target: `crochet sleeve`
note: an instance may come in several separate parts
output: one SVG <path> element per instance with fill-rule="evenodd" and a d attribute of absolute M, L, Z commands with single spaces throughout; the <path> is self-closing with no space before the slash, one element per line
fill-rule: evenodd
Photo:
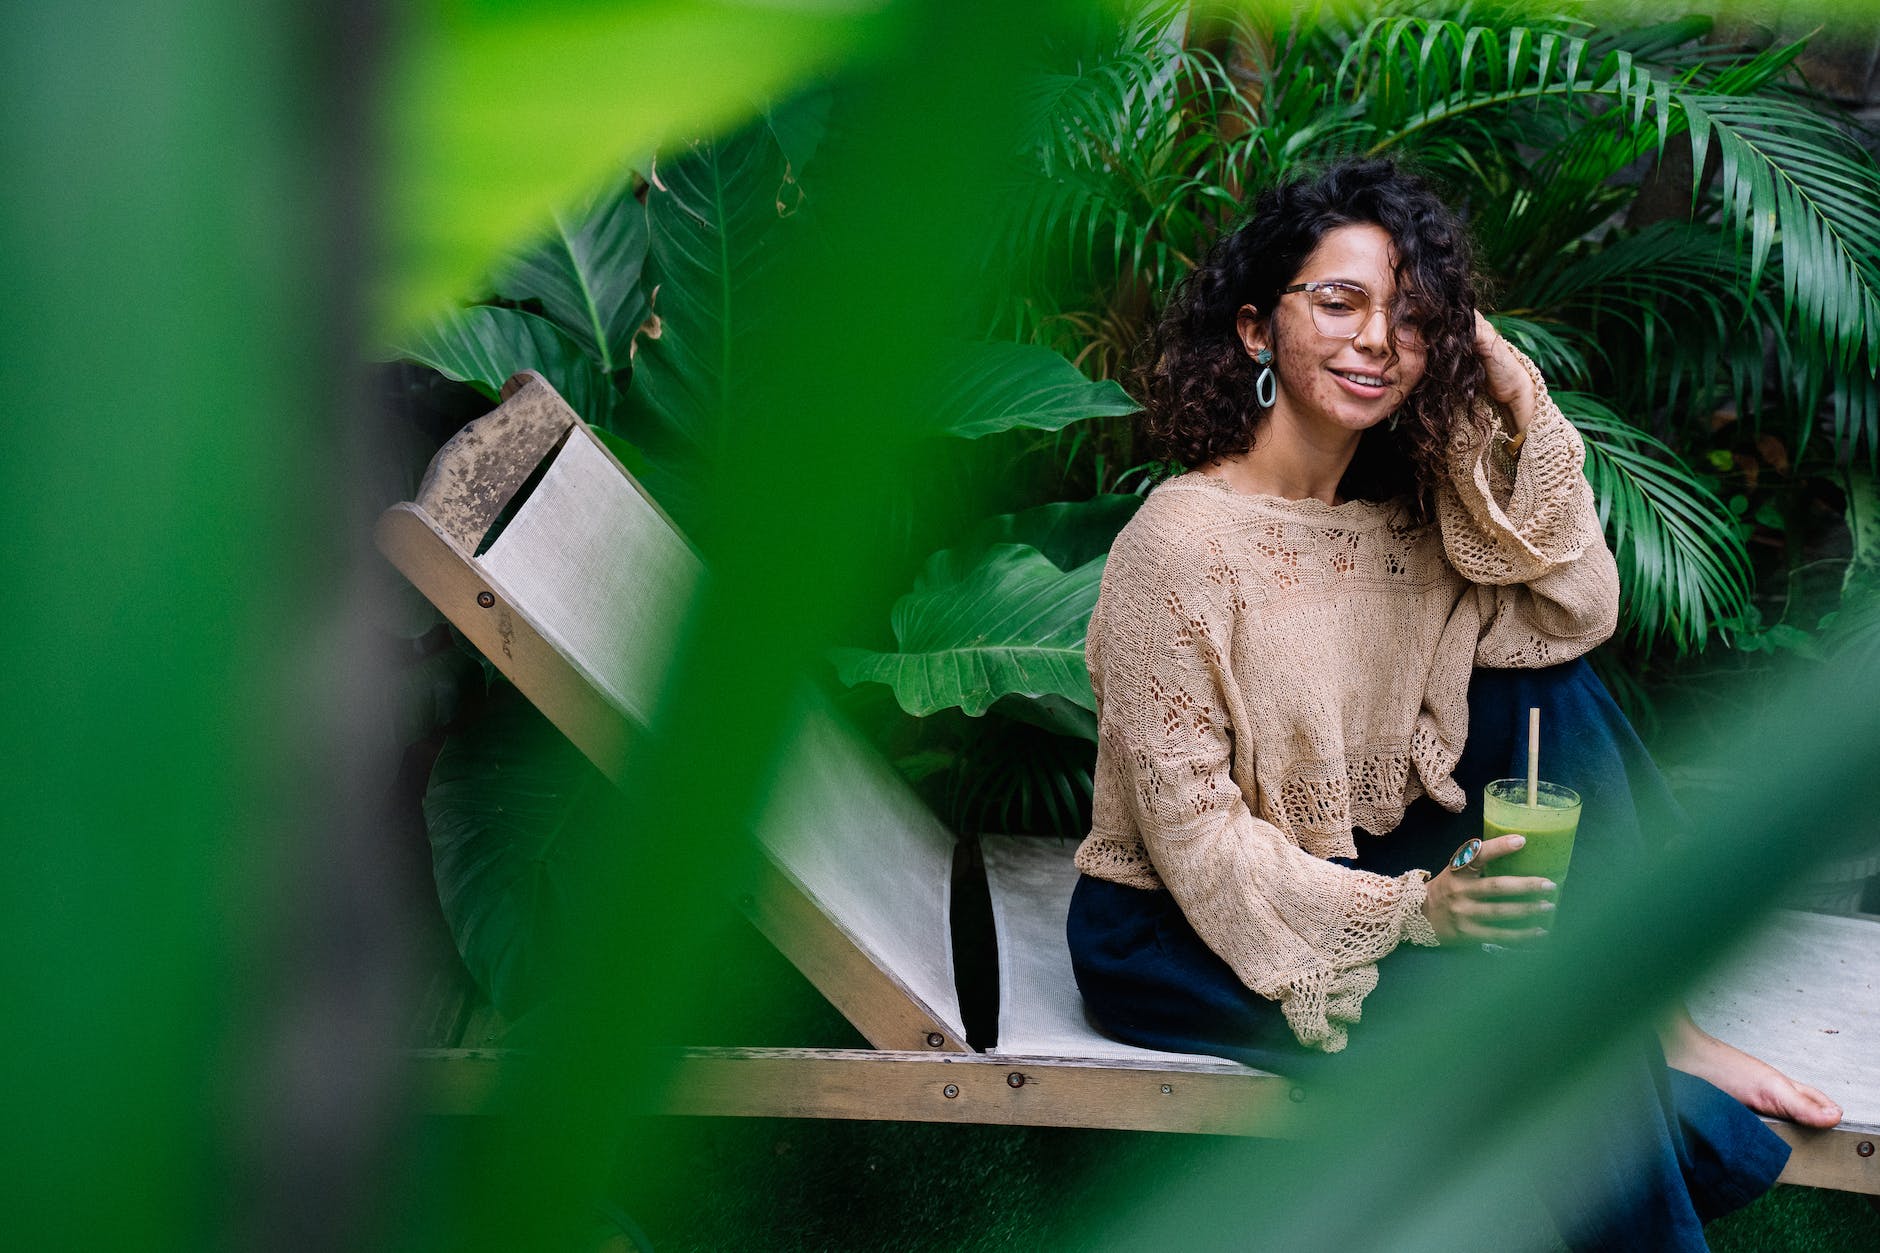
<path fill-rule="evenodd" d="M 1109 560 L 1091 652 L 1100 708 L 1100 746 L 1156 872 L 1198 935 L 1256 993 L 1278 1002 L 1299 1041 L 1331 1053 L 1342 1049 L 1377 976 L 1376 963 L 1404 940 L 1432 946 L 1437 941 L 1421 911 L 1427 877 L 1421 870 L 1392 878 L 1346 868 L 1308 854 L 1255 814 L 1234 775 L 1252 780 L 1251 763 L 1234 759 L 1250 747 L 1234 734 L 1234 711 L 1243 705 L 1225 660 L 1232 619 L 1205 577 L 1184 574 L 1182 560 L 1202 546 L 1194 541 L 1159 553 L 1137 552 L 1121 541 Z"/>
<path fill-rule="evenodd" d="M 1451 450 L 1451 472 L 1437 490 L 1437 513 L 1448 561 L 1473 585 L 1482 623 L 1475 656 L 1476 665 L 1510 668 L 1535 668 L 1572 660 L 1609 638 L 1618 624 L 1619 586 L 1615 559 L 1605 541 L 1592 490 L 1583 473 L 1585 447 L 1579 432 L 1561 413 L 1533 362 L 1518 350 L 1513 350 L 1535 383 L 1535 412 L 1517 456 L 1511 453 L 1499 422 L 1485 443 L 1462 431 Z"/>

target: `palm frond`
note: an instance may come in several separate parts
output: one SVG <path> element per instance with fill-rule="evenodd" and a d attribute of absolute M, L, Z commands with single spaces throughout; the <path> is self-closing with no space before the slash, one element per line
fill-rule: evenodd
<path fill-rule="evenodd" d="M 1748 288 L 1740 255 L 1714 226 L 1666 222 L 1598 244 L 1584 244 L 1565 251 L 1511 294 L 1515 303 L 1579 328 L 1573 333 L 1601 363 L 1615 390 L 1643 405 L 1661 396 L 1666 408 L 1676 412 L 1680 395 L 1715 378 L 1717 358 L 1739 347 L 1754 354 L 1756 382 L 1760 383 L 1762 336 L 1749 325 Z M 1738 392 L 1740 400 L 1750 401 L 1756 392 Z"/>
<path fill-rule="evenodd" d="M 1547 377 L 1571 386 L 1585 387 L 1590 377 L 1585 353 L 1572 342 L 1580 337 L 1574 327 L 1551 318 L 1546 320 L 1506 313 L 1487 314 L 1496 329 L 1529 356 Z"/>
<path fill-rule="evenodd" d="M 1831 394 L 1831 419 L 1837 457 L 1845 462 L 1852 463 L 1857 448 L 1865 444 L 1869 471 L 1880 471 L 1880 384 L 1871 374 L 1856 369 L 1839 371 L 1833 383 Z"/>
<path fill-rule="evenodd" d="M 1729 222 L 1750 239 L 1749 282 L 1754 286 L 1779 243 L 1784 321 L 1823 346 L 1836 365 L 1848 369 L 1863 352 L 1870 370 L 1880 365 L 1880 224 L 1873 211 L 1880 198 L 1880 169 L 1866 151 L 1811 110 L 1787 99 L 1717 97 L 1682 101 L 1698 169 L 1713 141 L 1721 154 L 1720 196 Z"/>
<path fill-rule="evenodd" d="M 1552 393 L 1563 413 L 1581 430 L 1587 449 L 1585 472 L 1599 502 L 1601 518 L 1617 558 L 1623 590 L 1622 626 L 1647 648 L 1662 634 L 1682 652 L 1701 647 L 1712 630 L 1742 617 L 1749 604 L 1752 576 L 1748 556 L 1729 510 L 1668 447 L 1624 420 L 1597 398 L 1574 391 Z"/>
<path fill-rule="evenodd" d="M 1093 790 L 1094 744 L 1011 719 L 993 718 L 975 730 L 942 782 L 942 811 L 950 825 L 961 832 L 1050 834 L 1073 837 L 1087 833 Z"/>
<path fill-rule="evenodd" d="M 1509 114 L 1546 105 L 1572 110 L 1585 125 L 1620 127 L 1616 140 L 1580 145 L 1583 166 L 1562 182 L 1563 193 L 1609 177 L 1619 163 L 1651 150 L 1661 154 L 1671 135 L 1688 129 L 1695 168 L 1701 171 L 1713 146 L 1719 155 L 1718 211 L 1749 255 L 1749 283 L 1754 288 L 1774 252 L 1782 257 L 1783 321 L 1843 368 L 1863 354 L 1870 369 L 1880 367 L 1880 224 L 1872 210 L 1880 200 L 1880 171 L 1872 157 L 1826 117 L 1797 100 L 1761 91 L 1792 62 L 1800 45 L 1781 46 L 1733 64 L 1710 58 L 1677 70 L 1653 65 L 1625 47 L 1602 48 L 1585 37 L 1547 28 L 1467 26 L 1455 21 L 1399 17 L 1375 20 L 1348 48 L 1337 77 L 1341 96 L 1363 101 L 1375 134 L 1369 150 L 1410 147 L 1484 110 Z"/>

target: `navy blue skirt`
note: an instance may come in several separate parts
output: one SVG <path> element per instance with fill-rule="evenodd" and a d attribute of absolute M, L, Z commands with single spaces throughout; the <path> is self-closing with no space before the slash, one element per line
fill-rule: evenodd
<path fill-rule="evenodd" d="M 1372 1044 L 1365 1024 L 1392 1020 L 1399 1005 L 1427 1004 L 1462 974 L 1459 964 L 1496 959 L 1474 947 L 1432 949 L 1403 945 L 1379 964 L 1380 978 L 1343 1053 L 1325 1054 L 1299 1045 L 1275 1002 L 1254 994 L 1196 934 L 1169 892 L 1129 887 L 1082 875 L 1073 893 L 1067 927 L 1073 970 L 1092 1022 L 1112 1038 L 1142 1047 L 1222 1056 L 1307 1081 Z M 1702 1250 L 1702 1224 L 1752 1200 L 1772 1184 L 1788 1158 L 1788 1146 L 1742 1105 L 1703 1079 L 1668 1068 L 1655 1041 L 1645 1037 L 1637 1050 L 1638 1065 L 1603 1105 L 1617 1142 L 1657 1141 L 1645 1158 L 1629 1151 L 1604 1179 L 1580 1178 L 1569 1189 L 1536 1179 L 1563 1236 L 1574 1249 Z M 1686 824 L 1681 810 L 1640 740 L 1584 659 L 1540 670 L 1476 670 L 1471 678 L 1469 736 L 1453 777 L 1475 799 L 1492 779 L 1526 775 L 1528 707 L 1541 707 L 1545 775 L 1582 793 L 1583 809 L 1568 889 L 1554 925 L 1557 931 L 1573 927 L 1572 897 L 1602 895 L 1602 885 L 1619 880 L 1642 848 L 1675 835 Z M 1480 803 L 1453 815 L 1423 796 L 1386 837 L 1356 832 L 1358 855 L 1343 864 L 1386 875 L 1440 868 L 1461 842 L 1480 834 Z M 1585 1208 L 1595 1195 L 1609 1198 L 1596 1213 Z"/>

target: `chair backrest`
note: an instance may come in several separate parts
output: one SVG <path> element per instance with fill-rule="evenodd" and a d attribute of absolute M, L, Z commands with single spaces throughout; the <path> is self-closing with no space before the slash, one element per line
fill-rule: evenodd
<path fill-rule="evenodd" d="M 540 376 L 530 372 L 509 380 L 501 407 L 475 422 L 437 454 L 415 501 L 392 507 L 380 522 L 380 547 L 534 703 L 603 769 L 621 761 L 634 729 L 644 727 L 704 563 L 667 516 Z M 954 983 L 949 916 L 953 838 L 886 761 L 837 718 L 820 696 L 805 692 L 800 724 L 756 831 L 776 870 L 763 900 L 749 906 L 758 924 L 878 1048 L 968 1050 Z M 510 520 L 479 554 L 492 525 L 507 511 Z M 514 499 L 539 471 L 532 490 Z"/>

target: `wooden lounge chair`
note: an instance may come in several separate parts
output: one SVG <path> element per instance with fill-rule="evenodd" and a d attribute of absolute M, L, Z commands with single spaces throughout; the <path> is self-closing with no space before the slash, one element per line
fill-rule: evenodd
<path fill-rule="evenodd" d="M 949 919 L 953 838 L 891 767 L 812 699 L 759 833 L 768 861 L 762 889 L 740 903 L 759 929 L 856 1027 L 872 1049 L 687 1048 L 663 1112 L 1074 1126 L 1180 1132 L 1279 1134 L 1308 1112 L 1290 1081 L 1228 1060 L 1132 1048 L 1107 1039 L 1087 1022 L 1072 976 L 1063 927 L 1075 873 L 1067 844 L 1006 836 L 983 839 L 998 947 L 998 1044 L 981 1052 L 969 1046 L 955 986 Z M 439 450 L 416 496 L 381 516 L 378 544 L 401 571 L 594 762 L 616 763 L 632 726 L 644 723 L 677 616 L 702 568 L 698 556 L 661 510 L 541 376 L 527 371 L 508 380 L 501 404 Z M 1692 997 L 1696 1017 L 1717 1034 L 1834 1093 L 1848 1112 L 1843 1126 L 1820 1132 L 1771 1123 L 1795 1148 L 1784 1181 L 1880 1195 L 1880 921 L 1782 912 L 1752 952 Z M 482 1044 L 473 1025 L 467 1046 L 419 1051 L 431 1108 L 456 1113 L 487 1109 L 503 1053 Z"/>

